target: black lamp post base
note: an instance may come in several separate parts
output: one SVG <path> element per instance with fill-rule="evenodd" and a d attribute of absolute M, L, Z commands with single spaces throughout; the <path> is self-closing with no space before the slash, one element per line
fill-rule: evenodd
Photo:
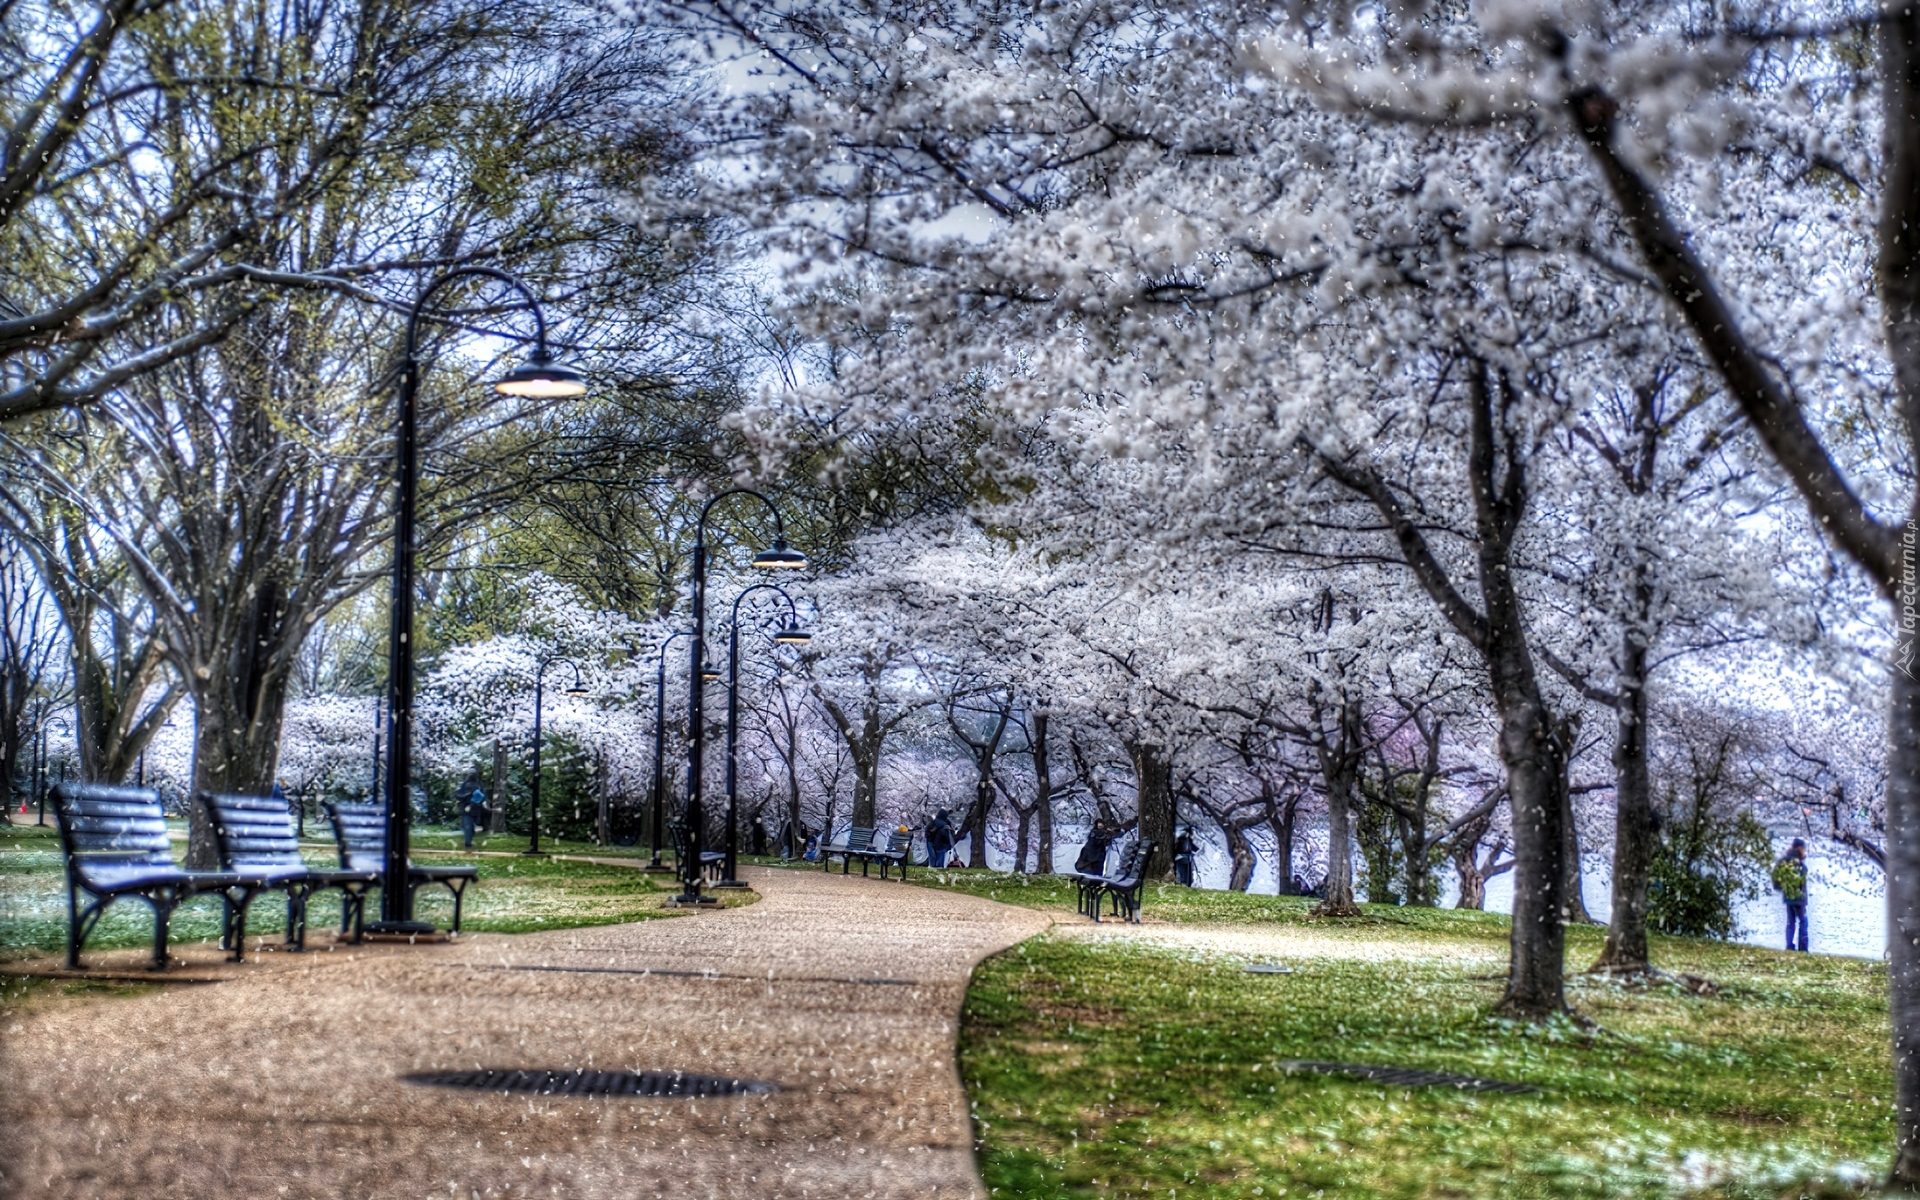
<path fill-rule="evenodd" d="M 710 886 L 717 889 L 745 889 L 750 886 L 743 881 L 732 879 L 724 879 L 711 884 Z"/>
<path fill-rule="evenodd" d="M 550 852 L 536 849 L 531 849 L 521 852 L 521 857 L 534 857 L 547 858 L 551 857 Z"/>
<path fill-rule="evenodd" d="M 381 920 L 367 923 L 364 927 L 363 933 L 380 936 L 419 937 L 437 933 L 437 927 L 430 923 L 416 920 L 401 920 L 395 921 Z"/>
<path fill-rule="evenodd" d="M 642 868 L 643 873 L 654 874 L 677 874 L 678 868 L 666 865 L 656 859 Z"/>
<path fill-rule="evenodd" d="M 669 903 L 675 906 L 713 906 L 721 903 L 717 897 L 692 894 L 683 894 L 671 898 Z"/>

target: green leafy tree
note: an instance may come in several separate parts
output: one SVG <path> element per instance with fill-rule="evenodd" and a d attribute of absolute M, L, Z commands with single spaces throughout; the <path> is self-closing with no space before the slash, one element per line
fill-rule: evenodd
<path fill-rule="evenodd" d="M 1752 778 L 1739 764 L 1743 747 L 1735 730 L 1678 723 L 1677 746 L 1670 749 L 1656 807 L 1663 835 L 1654 849 L 1650 873 L 1649 925 L 1666 934 L 1727 939 L 1735 936 L 1734 906 L 1739 900 L 1758 895 L 1772 860 L 1771 839 L 1750 808 Z"/>

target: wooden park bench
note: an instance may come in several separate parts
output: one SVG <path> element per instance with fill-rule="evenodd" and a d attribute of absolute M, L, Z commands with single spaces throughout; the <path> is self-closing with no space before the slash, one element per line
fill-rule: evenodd
<path fill-rule="evenodd" d="M 883 849 L 877 847 L 870 849 L 867 856 L 881 866 L 883 879 L 888 878 L 889 867 L 898 866 L 900 880 L 906 880 L 911 854 L 913 837 L 911 832 L 896 829 L 890 834 L 887 846 Z"/>
<path fill-rule="evenodd" d="M 851 827 L 847 832 L 845 841 L 837 846 L 823 844 L 820 849 L 820 859 L 824 870 L 830 870 L 830 858 L 834 855 L 842 856 L 843 874 L 849 873 L 851 861 L 858 859 L 863 862 L 863 875 L 867 874 L 868 859 L 864 857 L 871 851 L 876 830 L 871 827 Z"/>
<path fill-rule="evenodd" d="M 1102 877 L 1093 899 L 1091 916 L 1097 923 L 1100 919 L 1100 900 L 1103 895 L 1111 902 L 1113 915 L 1124 915 L 1131 923 L 1138 923 L 1144 879 L 1144 869 L 1152 854 L 1155 844 L 1151 839 L 1139 839 L 1131 848 L 1114 874 Z"/>
<path fill-rule="evenodd" d="M 384 875 L 386 840 L 386 815 L 384 807 L 378 803 L 324 803 L 334 831 L 341 869 L 345 871 L 368 871 Z M 447 887 L 453 898 L 454 910 L 451 928 L 456 934 L 460 929 L 464 888 L 478 877 L 478 867 L 470 865 L 421 866 L 409 860 L 407 884 L 410 910 L 412 896 L 420 887 L 435 883 Z M 352 926 L 353 940 L 358 942 L 362 935 L 361 926 L 357 923 Z M 348 914 L 343 911 L 342 933 L 349 931 Z M 363 913 L 364 904 L 356 906 Z"/>
<path fill-rule="evenodd" d="M 350 920 L 356 932 L 363 926 L 366 894 L 382 878 L 379 869 L 317 869 L 301 859 L 294 817 L 285 802 L 271 796 L 201 793 L 198 799 L 210 815 L 222 869 L 254 875 L 266 882 L 240 899 L 229 932 L 236 949 L 243 944 L 248 906 L 259 891 L 276 890 L 286 892 L 288 904 L 285 944 L 294 951 L 304 950 L 308 901 L 314 892 L 336 887 L 342 894 L 343 932 Z"/>
<path fill-rule="evenodd" d="M 237 947 L 232 928 L 235 903 L 267 881 L 243 872 L 184 871 L 173 862 L 169 835 L 158 793 L 149 789 L 66 783 L 53 788 L 67 878 L 70 922 L 67 943 L 67 968 L 80 970 L 80 950 L 109 905 L 123 896 L 139 896 L 154 912 L 153 970 L 167 968 L 170 916 L 176 907 L 199 894 L 218 894 L 223 902 L 222 948 Z M 83 891 L 90 898 L 83 908 L 79 900 Z"/>
<path fill-rule="evenodd" d="M 725 870 L 725 852 L 716 850 L 703 850 L 700 855 L 701 875 L 710 880 L 718 880 Z M 688 859 L 690 851 L 689 827 L 682 823 L 676 823 L 669 827 L 677 863 L 684 864 Z"/>
<path fill-rule="evenodd" d="M 851 862 L 857 860 L 862 863 L 863 876 L 868 876 L 870 866 L 877 863 L 882 867 L 882 879 L 887 878 L 889 869 L 897 863 L 904 880 L 911 849 L 912 835 L 894 830 L 885 847 L 875 846 L 874 841 L 878 831 L 871 827 L 853 827 L 848 830 L 845 842 L 838 846 L 823 846 L 821 852 L 822 869 L 830 869 L 829 855 L 838 855 L 842 857 L 843 874 L 849 873 Z"/>
<path fill-rule="evenodd" d="M 1103 897 L 1111 901 L 1114 915 L 1121 915 L 1123 909 L 1130 920 L 1137 924 L 1145 864 L 1151 854 L 1155 843 L 1149 839 L 1139 839 L 1127 850 L 1113 873 L 1096 875 L 1076 874 L 1072 876 L 1078 893 L 1078 911 L 1097 922 L 1101 919 L 1100 912 Z"/>

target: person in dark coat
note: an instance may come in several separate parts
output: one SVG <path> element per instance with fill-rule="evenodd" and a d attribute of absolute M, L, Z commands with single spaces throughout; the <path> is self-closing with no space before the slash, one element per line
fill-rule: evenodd
<path fill-rule="evenodd" d="M 480 783 L 477 771 L 470 771 L 456 790 L 455 799 L 459 812 L 464 847 L 471 850 L 477 826 L 483 827 L 490 812 L 485 788 Z"/>
<path fill-rule="evenodd" d="M 1177 881 L 1181 884 L 1189 887 L 1193 886 L 1195 861 L 1197 848 L 1189 828 L 1182 827 L 1176 834 L 1173 849 L 1173 863 Z"/>
<path fill-rule="evenodd" d="M 1120 830 L 1102 818 L 1097 818 L 1090 829 L 1087 841 L 1082 847 L 1075 861 L 1074 872 L 1087 876 L 1101 876 L 1104 872 L 1109 848 Z"/>
<path fill-rule="evenodd" d="M 924 836 L 928 857 L 928 865 L 936 868 L 945 866 L 953 847 L 953 833 L 948 810 L 940 809 L 924 829 Z"/>
<path fill-rule="evenodd" d="M 1807 844 L 1804 839 L 1796 838 L 1785 856 L 1781 858 L 1774 868 L 1771 877 L 1775 888 L 1781 892 L 1786 908 L 1786 950 L 1805 952 L 1809 949 L 1807 913 L 1808 892 L 1806 859 L 1807 855 Z"/>

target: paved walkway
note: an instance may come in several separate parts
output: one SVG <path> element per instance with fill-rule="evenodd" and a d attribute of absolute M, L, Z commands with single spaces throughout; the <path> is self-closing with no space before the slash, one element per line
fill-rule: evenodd
<path fill-rule="evenodd" d="M 815 872 L 754 868 L 745 876 L 765 897 L 747 908 L 625 925 L 511 937 L 478 935 L 453 944 L 276 957 L 275 967 L 240 966 L 231 982 L 158 988 L 136 997 L 57 1001 L 19 1012 L 0 1033 L 0 1192 L 9 1197 L 519 1197 L 978 1197 L 968 1119 L 953 1057 L 957 1014 L 969 971 L 978 960 L 1046 928 L 1048 915 L 936 890 Z M 770 1080 L 783 1089 L 770 1095 L 707 1099 L 576 1099 L 464 1092 L 399 1083 L 402 1072 L 482 1067 L 672 1070 Z"/>

